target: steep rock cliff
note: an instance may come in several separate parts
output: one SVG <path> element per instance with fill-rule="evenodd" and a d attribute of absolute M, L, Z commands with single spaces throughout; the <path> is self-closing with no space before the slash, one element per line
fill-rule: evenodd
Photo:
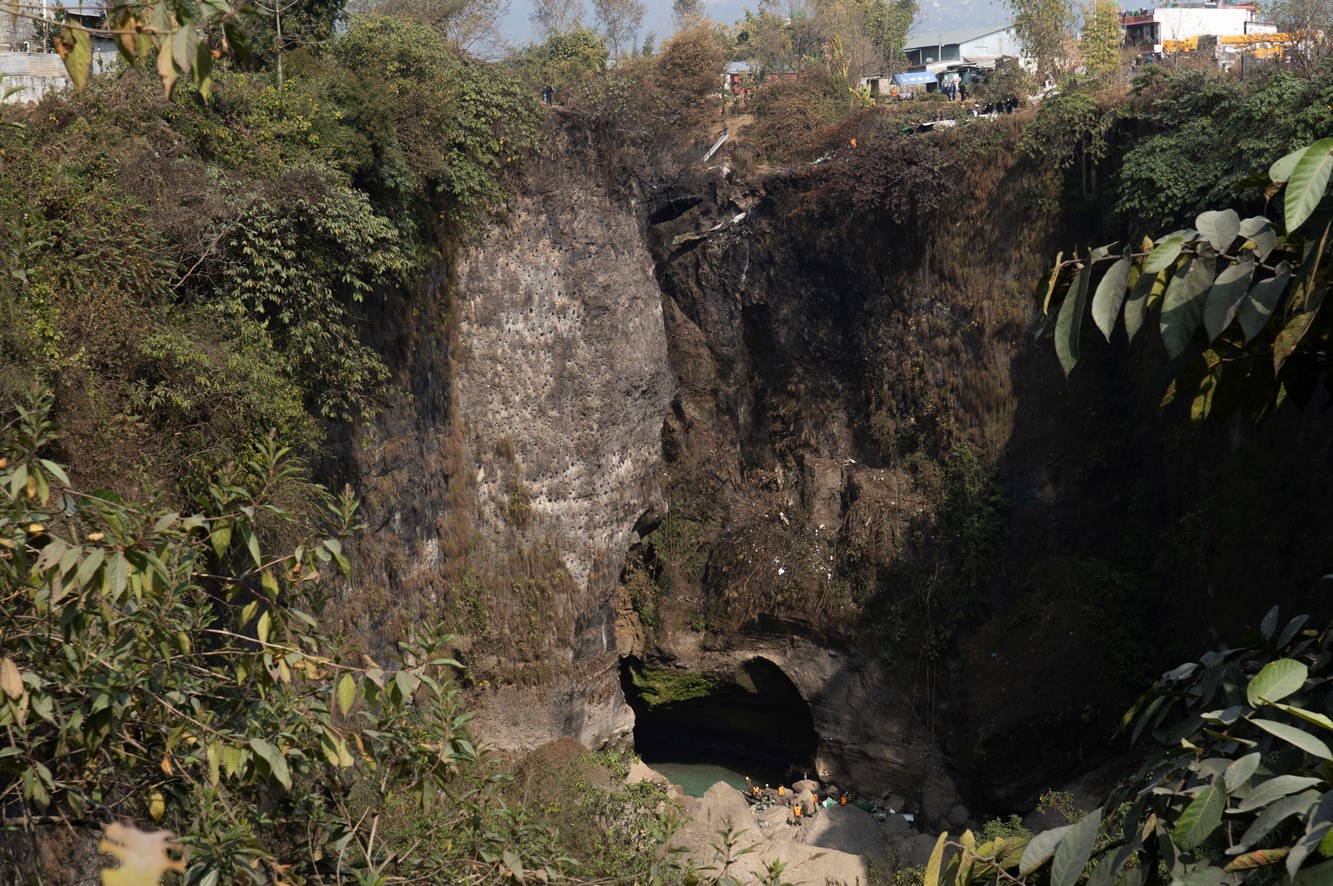
<path fill-rule="evenodd" d="M 822 164 L 739 181 L 702 169 L 652 187 L 636 208 L 563 136 L 521 185 L 509 214 L 409 301 L 390 307 L 367 331 L 414 396 L 356 435 L 345 466 L 367 500 L 358 582 L 345 607 L 361 630 L 390 637 L 409 622 L 443 616 L 455 629 L 482 735 L 497 747 L 526 747 L 563 734 L 593 745 L 625 742 L 632 724 L 618 681 L 618 657 L 725 680 L 757 657 L 780 668 L 808 706 L 820 746 L 811 763 L 865 790 L 895 790 L 937 822 L 956 816 L 954 782 L 976 810 L 1008 811 L 1107 757 L 1107 732 L 1146 678 L 1257 620 L 1272 601 L 1312 608 L 1311 589 L 1333 552 L 1304 517 L 1329 505 L 1326 421 L 1289 414 L 1257 434 L 1235 425 L 1192 432 L 1178 409 L 1157 408 L 1167 367 L 1150 343 L 1094 345 L 1066 383 L 1047 344 L 1030 338 L 1030 287 L 1056 249 L 1112 239 L 1091 214 L 1059 215 L 1038 202 L 1039 175 L 1016 158 L 1017 124 L 1005 121 L 971 133 L 872 142 Z M 1287 509 L 1260 501 L 1271 488 L 1285 488 Z"/>
<path fill-rule="evenodd" d="M 624 621 L 639 641 L 630 651 L 656 666 L 710 668 L 682 654 L 680 638 L 705 628 L 708 649 L 738 653 L 796 632 L 878 663 L 856 702 L 876 717 L 877 757 L 904 763 L 876 768 L 847 754 L 843 771 L 873 787 L 892 786 L 943 821 L 951 785 L 914 748 L 913 737 L 927 735 L 972 808 L 1000 812 L 1026 808 L 1037 794 L 1123 750 L 1107 738 L 1132 698 L 1159 672 L 1256 623 L 1272 603 L 1325 612 L 1317 586 L 1333 548 L 1309 523 L 1330 501 L 1328 418 L 1291 411 L 1257 433 L 1238 422 L 1192 430 L 1181 404 L 1158 407 L 1170 371 L 1155 341 L 1086 342 L 1083 363 L 1066 381 L 1049 344 L 1031 337 L 1032 288 L 1057 250 L 1115 240 L 1094 206 L 1077 194 L 1052 209 L 1043 171 L 1023 163 L 1016 148 L 1020 119 L 957 133 L 871 141 L 810 167 L 778 172 L 749 187 L 716 176 L 692 183 L 695 200 L 665 198 L 650 229 L 678 389 L 662 436 L 669 522 L 638 549 L 627 573 Z M 856 733 L 825 719 L 823 754 L 835 761 Z"/>
<path fill-rule="evenodd" d="M 392 306 L 369 333 L 412 397 L 357 433 L 345 451 L 370 524 L 360 543 L 358 581 L 342 609 L 362 634 L 392 637 L 412 624 L 440 619 L 455 630 L 478 732 L 493 748 L 526 748 L 563 735 L 593 746 L 625 743 L 633 720 L 620 689 L 611 597 L 626 551 L 637 538 L 636 525 L 664 509 L 658 475 L 661 419 L 671 394 L 660 300 L 634 208 L 610 189 L 582 152 L 556 133 L 551 155 L 533 163 L 505 215 L 424 285 L 416 300 Z"/>

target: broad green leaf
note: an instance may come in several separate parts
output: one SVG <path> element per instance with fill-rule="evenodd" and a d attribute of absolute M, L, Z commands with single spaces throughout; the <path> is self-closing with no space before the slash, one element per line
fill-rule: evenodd
<path fill-rule="evenodd" d="M 46 459 L 39 459 L 39 463 L 46 471 L 50 473 L 64 485 L 69 486 L 70 482 L 67 474 L 63 468 L 56 462 Z"/>
<path fill-rule="evenodd" d="M 206 749 L 206 758 L 208 763 L 210 782 L 215 786 L 219 783 L 220 777 L 221 755 L 221 748 L 217 742 L 208 742 Z"/>
<path fill-rule="evenodd" d="M 1186 267 L 1176 274 L 1167 289 L 1160 321 L 1160 332 L 1169 357 L 1174 360 L 1183 353 L 1195 334 L 1203 315 L 1203 297 L 1213 281 L 1212 259 L 1197 257 L 1188 262 Z"/>
<path fill-rule="evenodd" d="M 1322 796 L 1315 810 L 1306 817 L 1306 831 L 1292 847 L 1284 863 L 1289 876 L 1294 880 L 1306 858 L 1321 844 L 1333 827 L 1333 791 Z"/>
<path fill-rule="evenodd" d="M 91 70 L 93 51 L 91 36 L 84 27 L 66 25 L 56 40 L 56 49 L 62 60 L 68 74 L 78 93 L 82 94 Z"/>
<path fill-rule="evenodd" d="M 1226 803 L 1226 793 L 1215 785 L 1209 785 L 1202 790 L 1182 813 L 1176 824 L 1173 834 L 1173 840 L 1180 849 L 1188 851 L 1200 846 L 1217 828 L 1221 822 Z"/>
<path fill-rule="evenodd" d="M 1242 871 L 1274 864 L 1284 859 L 1290 850 L 1286 848 L 1272 848 L 1255 850 L 1235 858 L 1225 866 L 1224 871 L 1229 872 Z"/>
<path fill-rule="evenodd" d="M 1239 854 L 1253 847 L 1286 818 L 1294 814 L 1303 816 L 1317 805 L 1320 796 L 1316 791 L 1307 790 L 1296 794 L 1278 799 L 1266 805 L 1245 832 L 1237 844 L 1228 850 L 1228 854 Z"/>
<path fill-rule="evenodd" d="M 213 81 L 212 76 L 213 58 L 207 41 L 198 41 L 195 61 L 193 67 L 193 74 L 195 85 L 204 101 L 208 102 L 211 96 Z"/>
<path fill-rule="evenodd" d="M 1077 274 L 1072 283 L 1058 314 L 1055 337 L 1056 352 L 1065 375 L 1068 376 L 1079 360 L 1079 340 L 1083 318 L 1086 311 L 1086 305 L 1091 269 L 1086 265 Z"/>
<path fill-rule="evenodd" d="M 232 528 L 230 523 L 226 521 L 221 521 L 213 527 L 210 536 L 210 541 L 214 551 L 219 559 L 224 557 L 230 547 Z"/>
<path fill-rule="evenodd" d="M 107 589 L 112 597 L 117 597 L 124 591 L 128 583 L 128 562 L 122 553 L 116 552 L 109 557 L 105 580 Z"/>
<path fill-rule="evenodd" d="M 1124 307 L 1125 325 L 1128 336 L 1131 341 L 1142 326 L 1146 317 L 1151 293 L 1157 290 L 1159 294 L 1165 290 L 1165 273 L 1149 274 L 1145 272 L 1140 275 Z"/>
<path fill-rule="evenodd" d="M 1199 215 L 1196 220 L 1196 229 L 1220 253 L 1225 251 L 1240 233 L 1240 220 L 1238 214 L 1232 209 L 1218 211 L 1207 211 Z"/>
<path fill-rule="evenodd" d="M 1278 659 L 1265 665 L 1247 686 L 1247 700 L 1251 706 L 1257 707 L 1283 699 L 1300 689 L 1308 678 L 1308 668 L 1302 663 L 1293 659 Z"/>
<path fill-rule="evenodd" d="M 1237 811 L 1244 812 L 1260 808 L 1278 799 L 1303 790 L 1319 783 L 1320 779 L 1311 777 L 1290 775 L 1280 775 L 1266 781 L 1256 787 L 1249 796 L 1240 802 Z"/>
<path fill-rule="evenodd" d="M 1277 238 L 1271 221 L 1262 215 L 1241 220 L 1240 229 L 1240 236 L 1246 240 L 1254 242 L 1254 251 L 1260 261 L 1264 261 L 1276 246 Z"/>
<path fill-rule="evenodd" d="M 1109 341 L 1126 296 L 1126 286 L 1132 262 L 1129 256 L 1124 256 L 1115 262 L 1103 277 L 1099 284 L 1093 297 L 1092 314 L 1094 321 L 1105 337 Z"/>
<path fill-rule="evenodd" d="M 350 713 L 356 699 L 356 681 L 350 673 L 344 673 L 338 684 L 337 691 L 337 698 L 338 706 L 342 714 L 346 715 Z"/>
<path fill-rule="evenodd" d="M 1234 264 L 1228 265 L 1217 277 L 1210 289 L 1205 302 L 1204 315 L 1205 326 L 1210 342 L 1216 340 L 1235 318 L 1241 303 L 1246 297 L 1255 264 L 1253 258 L 1246 256 Z"/>
<path fill-rule="evenodd" d="M 261 579 L 261 586 L 268 596 L 269 601 L 276 603 L 280 594 L 280 589 L 276 575 L 271 570 L 262 572 Z"/>
<path fill-rule="evenodd" d="M 398 688 L 405 702 L 412 698 L 415 688 L 414 682 L 410 673 L 405 670 L 398 670 L 394 676 L 394 681 Z"/>
<path fill-rule="evenodd" d="M 1302 155 L 1291 172 L 1285 195 L 1285 225 L 1288 232 L 1294 232 L 1308 219 L 1325 195 L 1330 177 L 1333 172 L 1333 138 L 1325 138 L 1314 143 Z"/>
<path fill-rule="evenodd" d="M 262 557 L 257 536 L 253 529 L 248 526 L 242 528 L 242 533 L 244 540 L 255 566 L 262 566 Z"/>
<path fill-rule="evenodd" d="M 1080 877 L 1091 856 L 1101 819 L 1099 810 L 1094 810 L 1072 826 L 1055 851 L 1051 871 L 1051 886 L 1074 886 Z"/>
<path fill-rule="evenodd" d="M 1171 886 L 1220 886 L 1224 873 L 1221 869 L 1208 865 L 1203 865 L 1176 877 L 1171 882 Z"/>
<path fill-rule="evenodd" d="M 1276 642 L 1276 647 L 1280 649 L 1284 647 L 1290 642 L 1309 619 L 1309 615 L 1298 615 L 1289 621 Z"/>
<path fill-rule="evenodd" d="M 1284 157 L 1273 162 L 1273 166 L 1268 168 L 1268 177 L 1274 181 L 1285 181 L 1292 177 L 1292 171 L 1310 149 L 1308 144 L 1303 148 L 1298 148 Z"/>
<path fill-rule="evenodd" d="M 1247 296 L 1241 303 L 1238 313 L 1242 330 L 1247 344 L 1267 324 L 1291 277 L 1291 269 L 1289 263 L 1284 261 L 1275 268 L 1274 276 L 1254 284 Z"/>
<path fill-rule="evenodd" d="M 1276 632 L 1277 628 L 1279 613 L 1279 607 L 1275 605 L 1267 611 L 1260 625 L 1260 631 L 1265 640 L 1272 640 Z"/>
<path fill-rule="evenodd" d="M 932 851 L 927 864 L 923 882 L 923 886 L 939 886 L 944 847 L 948 836 L 948 832 L 942 832 L 938 838 Z"/>
<path fill-rule="evenodd" d="M 1269 170 L 1269 176 L 1273 182 L 1287 182 L 1296 166 L 1309 149 L 1307 146 L 1291 152 L 1273 163 Z"/>
<path fill-rule="evenodd" d="M 1322 714 L 1294 706 L 1278 703 L 1273 706 L 1283 711 L 1313 724 L 1318 725 L 1333 732 L 1333 720 Z"/>
<path fill-rule="evenodd" d="M 291 789 L 291 778 L 287 763 L 283 754 L 278 748 L 268 742 L 258 738 L 251 738 L 248 743 L 252 750 L 267 763 L 271 774 L 284 788 Z"/>
<path fill-rule="evenodd" d="M 1294 879 L 1292 886 L 1333 886 L 1333 861 L 1331 861 L 1300 870 Z"/>
<path fill-rule="evenodd" d="M 1111 886 L 1129 859 L 1141 847 L 1141 842 L 1137 838 L 1126 843 L 1114 852 L 1107 852 L 1094 867 L 1086 882 L 1086 886 Z"/>
<path fill-rule="evenodd" d="M 269 639 L 271 627 L 271 617 L 270 612 L 266 610 L 260 616 L 257 625 L 256 631 L 258 639 L 260 643 L 267 643 Z"/>
<path fill-rule="evenodd" d="M 1179 256 L 1184 244 L 1184 235 L 1171 235 L 1155 245 L 1152 251 L 1145 259 L 1143 269 L 1145 274 L 1154 275 L 1172 265 Z"/>
<path fill-rule="evenodd" d="M 1302 729 L 1283 723 L 1261 719 L 1255 719 L 1251 721 L 1254 725 L 1316 757 L 1326 760 L 1333 761 L 1333 754 L 1324 742 Z"/>
<path fill-rule="evenodd" d="M 193 27 L 186 26 L 178 29 L 171 37 L 172 57 L 177 69 L 182 72 L 189 72 L 196 55 L 196 48 L 199 42 L 197 30 Z"/>
<path fill-rule="evenodd" d="M 1232 762 L 1226 769 L 1223 776 L 1228 792 L 1234 792 L 1248 782 L 1257 769 L 1261 761 L 1261 754 L 1255 752 L 1246 755 Z"/>

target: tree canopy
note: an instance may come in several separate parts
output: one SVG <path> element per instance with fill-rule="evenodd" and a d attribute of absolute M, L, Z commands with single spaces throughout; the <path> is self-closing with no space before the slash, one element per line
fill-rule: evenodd
<path fill-rule="evenodd" d="M 1066 374 L 1079 363 L 1083 323 L 1088 313 L 1108 341 L 1122 316 L 1127 337 L 1132 340 L 1153 315 L 1168 358 L 1177 362 L 1179 372 L 1163 400 L 1169 403 L 1180 391 L 1193 390 L 1191 414 L 1195 421 L 1242 412 L 1260 423 L 1288 400 L 1304 405 L 1329 369 L 1330 313 L 1323 307 L 1330 283 L 1329 239 L 1333 229 L 1333 207 L 1327 197 L 1333 165 L 1333 139 L 1323 139 L 1280 158 L 1268 169 L 1268 195 L 1281 198 L 1276 211 L 1243 219 L 1232 209 L 1207 211 L 1196 217 L 1194 226 L 1119 248 L 1114 243 L 1068 260 L 1059 257 L 1044 286 L 1042 315 L 1054 318 L 1055 349 Z"/>

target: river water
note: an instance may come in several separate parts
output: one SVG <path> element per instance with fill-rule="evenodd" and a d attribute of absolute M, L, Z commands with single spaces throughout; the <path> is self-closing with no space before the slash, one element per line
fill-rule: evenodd
<path fill-rule="evenodd" d="M 671 782 L 680 786 L 687 796 L 700 797 L 716 782 L 722 781 L 742 791 L 746 790 L 745 774 L 716 763 L 658 761 L 644 760 L 646 764 L 663 775 Z"/>

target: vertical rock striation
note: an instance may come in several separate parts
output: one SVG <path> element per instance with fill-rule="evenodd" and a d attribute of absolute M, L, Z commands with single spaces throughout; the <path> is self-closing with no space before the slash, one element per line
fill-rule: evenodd
<path fill-rule="evenodd" d="M 370 525 L 359 570 L 399 612 L 381 633 L 389 638 L 413 618 L 439 615 L 459 632 L 479 735 L 494 748 L 526 748 L 565 735 L 591 746 L 628 743 L 633 718 L 620 690 L 612 597 L 624 557 L 642 517 L 664 509 L 659 479 L 661 422 L 672 394 L 660 297 L 634 209 L 563 142 L 522 181 L 508 214 L 456 259 L 452 279 L 416 305 L 402 305 L 398 335 L 381 331 L 383 350 L 398 359 L 400 382 L 414 392 L 414 401 L 386 414 L 353 450 Z"/>
<path fill-rule="evenodd" d="M 497 690 L 477 713 L 481 733 L 499 747 L 524 747 L 562 734 L 592 746 L 627 741 L 633 720 L 620 689 L 612 597 L 625 553 L 634 541 L 640 516 L 663 508 L 659 480 L 661 420 L 672 395 L 660 296 L 633 210 L 614 199 L 601 179 L 551 162 L 515 203 L 507 227 L 493 227 L 478 246 L 464 254 L 458 270 L 457 324 L 463 352 L 458 364 L 459 411 L 469 463 L 476 466 L 479 529 L 496 540 L 514 533 L 531 545 L 544 540 L 556 548 L 572 580 L 571 598 L 556 602 L 572 631 L 563 640 L 564 667 L 556 669 L 543 703 L 524 703 L 528 690 L 516 687 Z"/>

